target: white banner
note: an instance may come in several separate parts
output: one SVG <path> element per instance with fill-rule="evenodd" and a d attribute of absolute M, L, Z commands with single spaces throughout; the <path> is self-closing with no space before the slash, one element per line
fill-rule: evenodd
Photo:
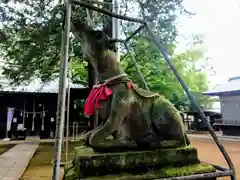
<path fill-rule="evenodd" d="M 11 125 L 14 113 L 15 108 L 8 108 L 7 117 L 7 131 L 10 131 L 11 127 Z"/>

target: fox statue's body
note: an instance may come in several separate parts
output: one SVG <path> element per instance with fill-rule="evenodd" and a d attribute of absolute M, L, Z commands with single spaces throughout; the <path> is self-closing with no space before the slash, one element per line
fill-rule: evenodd
<path fill-rule="evenodd" d="M 183 121 L 180 114 L 171 102 L 162 96 L 137 87 L 122 70 L 116 56 L 115 43 L 106 34 L 101 31 L 93 30 L 85 24 L 77 22 L 73 22 L 71 28 L 74 35 L 81 41 L 84 52 L 98 75 L 101 83 L 95 86 L 86 102 L 85 107 L 90 115 L 94 113 L 98 109 L 99 114 L 104 121 L 99 127 L 85 134 L 86 141 L 91 147 L 116 146 L 121 146 L 126 145 L 130 147 L 136 147 L 141 145 L 153 147 L 162 147 L 166 146 L 175 147 L 182 147 L 187 145 L 190 143 L 184 131 Z M 101 94 L 101 97 L 97 100 L 93 93 Z M 106 138 L 114 133 L 114 139 Z"/>

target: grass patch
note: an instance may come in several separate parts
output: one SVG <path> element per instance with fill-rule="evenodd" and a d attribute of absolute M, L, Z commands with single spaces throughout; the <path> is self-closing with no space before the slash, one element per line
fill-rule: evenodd
<path fill-rule="evenodd" d="M 16 145 L 14 144 L 0 144 L 0 155 L 1 155 Z"/>
<path fill-rule="evenodd" d="M 20 180 L 47 180 L 51 179 L 52 175 L 52 163 L 54 152 L 54 143 L 52 142 L 48 142 L 46 143 L 41 143 L 38 148 L 35 154 L 29 163 L 29 164 L 23 175 Z M 74 154 L 74 148 L 82 145 L 82 141 L 79 141 L 75 142 L 69 142 L 69 153 L 68 160 L 74 159 L 73 158 Z M 62 147 L 62 158 L 61 156 L 62 161 L 65 161 L 65 155 L 66 149 Z M 63 175 L 63 168 L 60 168 L 60 180 Z M 65 147 L 65 142 L 64 145 Z"/>
<path fill-rule="evenodd" d="M 34 156 L 31 160 L 29 164 L 29 168 L 31 166 L 44 166 L 48 165 L 52 166 L 52 162 L 54 154 L 54 143 L 50 142 L 46 142 L 48 143 L 41 143 L 38 148 Z M 82 142 L 80 141 L 76 141 L 78 142 L 69 142 L 68 149 L 68 160 L 72 160 L 74 155 L 74 148 L 82 145 Z M 61 159 L 63 161 L 65 161 L 65 153 L 66 151 L 65 146 L 65 142 L 64 144 L 64 148 L 62 148 Z"/>

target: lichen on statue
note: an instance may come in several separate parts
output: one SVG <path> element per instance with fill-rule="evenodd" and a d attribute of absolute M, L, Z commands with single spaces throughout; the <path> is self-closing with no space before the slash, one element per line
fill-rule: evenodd
<path fill-rule="evenodd" d="M 102 119 L 106 120 L 102 124 L 95 129 L 85 134 L 85 139 L 88 145 L 96 150 L 100 150 L 106 148 L 109 150 L 113 147 L 135 148 L 139 148 L 183 147 L 189 145 L 189 140 L 185 133 L 182 118 L 180 114 L 173 104 L 163 96 L 140 88 L 136 85 L 132 83 L 131 79 L 125 74 L 117 60 L 115 42 L 102 31 L 93 30 L 85 24 L 78 22 L 73 22 L 71 29 L 73 33 L 81 42 L 85 55 L 92 65 L 96 74 L 97 74 L 101 83 L 96 84 L 93 88 L 85 104 L 85 111 L 88 115 L 92 115 L 97 110 Z M 113 139 L 107 138 L 114 133 L 115 135 Z"/>

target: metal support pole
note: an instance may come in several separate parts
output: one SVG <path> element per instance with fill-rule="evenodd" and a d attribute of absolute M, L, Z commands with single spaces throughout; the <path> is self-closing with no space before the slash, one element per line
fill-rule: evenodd
<path fill-rule="evenodd" d="M 70 4 L 68 0 L 65 1 L 66 15 L 65 20 L 64 35 L 62 41 L 63 41 L 64 47 L 63 52 L 64 56 L 63 58 L 61 57 L 60 77 L 59 82 L 58 100 L 57 111 L 57 119 L 56 124 L 57 122 L 56 130 L 54 159 L 53 172 L 52 176 L 52 180 L 59 180 L 60 168 L 61 152 L 61 148 L 63 136 L 64 127 L 65 109 L 66 88 L 67 67 L 69 55 L 68 53 L 69 49 L 69 36 L 70 30 L 71 10 L 71 2 Z"/>
<path fill-rule="evenodd" d="M 164 178 L 164 180 L 203 180 L 216 178 L 220 177 L 224 177 L 231 176 L 232 172 L 233 171 L 225 171 L 227 172 L 222 171 L 218 172 L 219 171 L 211 173 L 197 174 L 193 175 L 185 176 L 176 177 Z M 156 180 L 162 180 L 162 178 L 160 179 L 153 179 Z"/>
<path fill-rule="evenodd" d="M 66 163 L 68 159 L 68 143 L 69 129 L 69 119 L 70 105 L 70 69 L 69 67 L 69 71 L 68 84 L 68 91 L 67 96 L 68 94 L 67 99 L 67 116 L 66 131 L 66 143 L 65 141 L 66 145 L 66 155 L 65 159 L 66 157 Z"/>
<path fill-rule="evenodd" d="M 138 27 L 130 36 L 125 39 L 125 44 L 127 42 L 134 36 L 142 30 L 142 29 L 146 26 L 142 25 Z"/>
<path fill-rule="evenodd" d="M 114 13 L 113 13 L 110 11 L 106 10 L 102 8 L 99 8 L 94 6 L 89 3 L 84 2 L 80 0 L 71 0 L 72 3 L 79 5 L 83 7 L 91 9 L 91 10 L 99 12 L 104 14 L 110 16 L 120 19 L 130 21 L 139 23 L 144 24 L 145 24 L 145 21 L 141 19 L 137 18 L 134 18 L 121 15 Z"/>
<path fill-rule="evenodd" d="M 193 106 L 194 106 L 201 116 L 205 121 L 208 127 L 208 129 L 215 142 L 225 158 L 230 168 L 233 172 L 234 175 L 232 177 L 231 175 L 231 180 L 236 180 L 235 176 L 235 169 L 231 160 L 223 145 L 221 144 L 214 131 L 212 127 L 208 121 L 203 111 L 198 105 L 194 97 L 181 77 L 174 66 L 167 53 L 165 49 L 160 42 L 151 31 L 147 23 L 145 23 L 145 26 L 148 32 L 150 37 L 152 38 L 154 42 L 157 46 L 162 54 L 168 65 L 173 72 L 177 79 L 187 95 L 191 102 Z"/>

